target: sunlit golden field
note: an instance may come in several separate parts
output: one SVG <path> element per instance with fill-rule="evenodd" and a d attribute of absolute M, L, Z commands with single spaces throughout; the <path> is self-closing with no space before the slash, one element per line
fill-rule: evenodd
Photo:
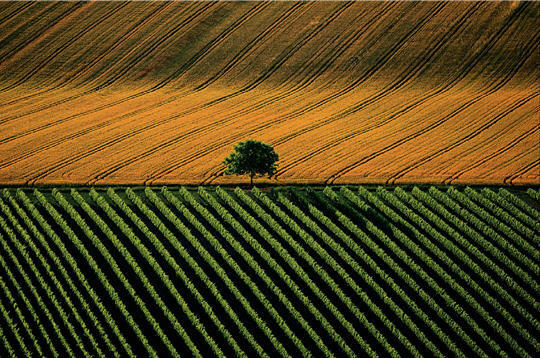
<path fill-rule="evenodd" d="M 278 2 L 71 3 L 48 3 L 1 2 L 0 7 L 0 184 L 196 184 L 244 182 L 246 178 L 222 176 L 222 161 L 236 143 L 252 137 L 273 145 L 280 158 L 276 183 L 436 183 L 539 184 L 540 171 L 538 100 L 538 3 L 478 2 L 418 2 L 316 3 Z"/>

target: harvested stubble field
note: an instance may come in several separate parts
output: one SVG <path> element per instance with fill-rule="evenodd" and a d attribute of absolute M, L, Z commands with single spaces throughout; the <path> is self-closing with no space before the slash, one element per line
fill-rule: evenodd
<path fill-rule="evenodd" d="M 2 189 L 0 195 L 0 356 L 120 357 L 133 356 L 170 357 L 246 357 L 534 357 L 539 349 L 538 296 L 540 219 L 540 191 L 533 189 L 475 188 L 352 188 L 329 186 L 323 190 L 310 187 L 244 191 L 218 188 L 108 188 Z"/>
<path fill-rule="evenodd" d="M 5 184 L 98 184 L 221 183 L 242 182 L 242 178 L 223 178 L 221 161 L 238 141 L 253 137 L 273 145 L 281 158 L 277 178 L 279 183 L 394 183 L 417 182 L 448 183 L 537 184 L 540 179 L 538 97 L 538 2 L 428 2 L 371 2 L 363 3 L 341 2 L 176 2 L 172 3 L 82 2 L 45 3 L 1 2 L 0 7 L 0 183 Z"/>

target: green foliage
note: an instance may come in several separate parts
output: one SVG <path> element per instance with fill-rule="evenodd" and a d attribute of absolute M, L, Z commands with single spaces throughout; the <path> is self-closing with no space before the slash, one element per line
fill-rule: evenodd
<path fill-rule="evenodd" d="M 0 193 L 0 354 L 14 356 L 90 357 L 151 356 L 237 356 L 284 357 L 427 356 L 532 357 L 539 348 L 538 333 L 538 212 L 525 190 L 457 189 L 388 189 L 359 187 L 357 194 L 346 188 L 277 188 L 266 190 L 187 189 L 174 193 L 163 187 L 160 192 L 151 189 L 101 190 L 35 190 L 32 195 L 23 190 L 3 189 Z"/>
<path fill-rule="evenodd" d="M 228 156 L 223 162 L 226 166 L 225 175 L 249 175 L 252 184 L 254 176 L 265 176 L 272 177 L 275 173 L 277 169 L 277 162 L 279 158 L 278 154 L 274 151 L 273 147 L 256 140 L 247 140 L 234 146 L 235 151 Z"/>

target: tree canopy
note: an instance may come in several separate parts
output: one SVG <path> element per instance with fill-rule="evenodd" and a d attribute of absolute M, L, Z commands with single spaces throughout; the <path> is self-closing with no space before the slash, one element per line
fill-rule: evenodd
<path fill-rule="evenodd" d="M 277 162 L 279 157 L 272 146 L 266 144 L 256 140 L 247 140 L 234 146 L 234 152 L 229 155 L 223 162 L 226 166 L 225 175 L 249 175 L 251 185 L 253 185 L 253 178 L 256 176 L 263 176 L 268 175 L 269 178 L 273 176 L 277 169 Z"/>

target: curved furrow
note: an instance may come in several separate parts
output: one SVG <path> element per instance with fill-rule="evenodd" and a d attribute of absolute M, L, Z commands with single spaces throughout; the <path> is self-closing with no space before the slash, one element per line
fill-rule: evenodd
<path fill-rule="evenodd" d="M 429 62 L 450 39 L 464 29 L 465 22 L 469 20 L 473 12 L 479 8 L 476 7 L 473 11 L 468 13 L 458 20 L 446 34 L 432 47 L 428 45 L 428 53 L 424 56 L 420 56 L 422 61 L 402 71 L 400 78 L 395 81 L 384 89 L 360 103 L 349 108 L 354 109 L 352 113 L 346 110 L 339 113 L 327 119 L 308 126 L 272 142 L 273 145 L 280 145 L 294 138 L 343 118 L 357 111 L 375 103 L 396 92 L 408 83 L 414 75 L 419 76 Z M 343 137 L 336 139 L 324 146 L 320 146 L 314 151 L 279 169 L 277 176 L 310 159 L 314 156 L 322 153 L 349 139 L 373 129 L 374 125 L 368 129 L 364 129 L 352 132 Z M 422 104 L 435 95 L 427 96 L 402 110 L 387 119 L 384 124 L 396 118 L 397 114 L 402 115 Z"/>
<path fill-rule="evenodd" d="M 95 113 L 102 110 L 122 103 L 140 96 L 148 93 L 143 91 L 143 92 L 135 94 L 129 97 L 101 106 L 97 108 L 75 114 L 65 118 L 47 124 L 42 128 L 47 128 L 79 117 L 85 115 Z M 127 114 L 129 116 L 139 114 L 148 110 L 154 109 L 190 94 L 197 92 L 197 91 L 190 90 L 173 96 L 161 101 L 158 103 L 134 112 Z M 13 119 L 22 117 L 66 102 L 69 100 L 76 99 L 91 92 L 87 91 L 79 95 L 72 96 L 64 100 L 58 101 L 50 105 L 48 105 L 36 111 L 34 111 L 20 115 L 7 118 L 3 120 L 4 122 Z M 15 136 L 11 136 L 0 140 L 0 144 L 15 139 L 19 138 L 25 135 L 34 133 L 36 131 L 27 131 L 29 132 L 24 132 Z M 130 68 L 136 64 L 131 64 L 126 68 Z M 197 53 L 195 56 L 199 57 Z M 0 124 L 3 123 L 1 120 Z M 197 63 L 196 61 L 193 65 Z M 194 109 L 198 110 L 199 108 Z"/>
<path fill-rule="evenodd" d="M 540 159 L 537 158 L 532 162 L 519 169 L 518 170 L 517 172 L 511 175 L 504 178 L 503 183 L 506 184 L 512 184 L 512 182 L 529 171 L 535 167 L 540 167 Z"/>
<path fill-rule="evenodd" d="M 36 4 L 33 2 L 22 2 L 22 4 L 19 2 L 12 2 L 7 5 L 3 5 L 5 6 L 8 7 L 6 6 L 12 5 L 16 7 L 16 8 L 12 10 L 5 15 L 3 15 L 0 19 L 0 23 L 4 24 L 3 23 L 7 20 L 11 20 L 15 14 L 21 15 L 19 14 L 24 11 Z"/>
<path fill-rule="evenodd" d="M 7 14 L 0 18 L 0 24 L 2 24 L 2 27 L 5 27 L 6 23 L 14 20 L 18 16 L 22 15 L 27 10 L 31 8 L 36 3 L 32 2 L 24 2 L 21 6 L 14 9 Z M 23 21 L 18 23 L 11 32 L 5 32 L 1 35 L 0 40 L 0 48 L 3 48 L 7 42 L 6 43 L 6 38 L 14 35 L 12 34 L 27 23 Z M 10 4 L 15 4 L 18 6 L 21 4 L 11 2 Z M 34 18 L 27 20 L 30 21 Z"/>
<path fill-rule="evenodd" d="M 442 10 L 445 4 L 441 4 L 436 7 L 421 20 L 416 23 L 415 27 L 406 34 L 389 49 L 382 58 L 379 59 L 377 63 L 372 66 L 357 79 L 343 89 L 315 103 L 288 114 L 286 119 L 297 117 L 322 106 L 332 101 L 345 95 L 353 90 L 363 83 L 381 69 L 394 55 L 399 49 L 405 45 L 410 38 L 420 30 L 420 28 L 428 22 Z M 386 92 L 387 88 L 382 91 Z M 393 88 L 393 84 L 389 86 Z"/>
<path fill-rule="evenodd" d="M 178 25 L 164 35 L 155 40 L 142 51 L 133 59 L 122 67 L 120 72 L 105 80 L 106 82 L 95 86 L 78 94 L 72 95 L 67 97 L 39 107 L 31 110 L 22 114 L 14 115 L 0 120 L 0 124 L 16 119 L 40 112 L 54 107 L 83 97 L 96 92 L 110 86 L 124 75 L 131 69 L 143 60 L 147 55 L 155 50 L 162 44 L 171 38 L 200 15 L 204 13 L 216 3 L 205 3 L 202 9 L 191 14 Z M 98 112 L 103 110 L 149 93 L 147 89 L 138 93 L 102 106 L 86 111 L 69 116 L 68 119 L 73 119 L 81 116 Z M 62 119 L 52 123 L 63 123 L 67 119 Z M 187 12 L 187 8 L 180 13 L 182 15 Z"/>
<path fill-rule="evenodd" d="M 187 110 L 163 120 L 160 120 L 130 133 L 122 135 L 122 140 L 169 122 L 180 117 L 194 113 L 199 110 L 204 109 L 240 95 L 253 89 L 261 83 L 263 78 L 265 79 L 275 72 L 279 66 L 310 39 L 315 35 L 310 31 L 307 39 L 305 38 L 295 44 L 292 49 L 287 48 L 281 56 L 276 60 L 267 73 L 263 74 L 256 80 L 249 85 L 240 90 L 228 95 L 219 98 Z M 197 134 L 210 128 L 214 128 L 232 120 L 227 118 L 203 127 L 195 129 L 187 133 L 183 134 L 157 146 L 152 148 L 144 154 L 144 157 L 150 155 L 166 146 L 172 145 L 182 140 L 187 135 Z M 119 163 L 112 168 L 102 173 L 98 173 L 94 180 L 98 180 L 109 175 L 124 166 L 140 160 L 143 156 L 138 155 L 129 159 L 129 163 L 125 162 Z M 343 5 L 326 20 L 317 33 L 330 24 L 331 21 L 350 5 L 346 3 L 343 7 Z M 120 141 L 114 140 L 111 145 Z"/>
<path fill-rule="evenodd" d="M 331 66 L 334 60 L 350 48 L 369 28 L 376 20 L 385 16 L 395 4 L 390 3 L 378 14 L 374 16 L 363 26 L 356 31 L 352 32 L 348 38 L 343 39 L 337 48 L 320 62 L 315 60 L 319 54 L 329 42 L 319 48 L 318 52 L 311 57 L 314 63 L 311 67 L 316 66 L 315 71 L 308 72 L 304 77 L 299 79 L 297 83 L 287 90 L 282 93 L 257 102 L 232 114 L 231 118 L 236 119 L 243 115 L 249 114 L 264 107 L 284 99 L 302 91 L 322 76 Z M 285 88 L 293 79 L 297 81 L 296 77 L 292 76 L 278 87 Z M 304 70 L 309 71 L 307 68 L 312 64 L 307 64 L 294 73 L 300 75 Z M 393 27 L 397 23 L 393 23 L 377 37 L 381 38 L 386 31 Z M 331 42 L 338 40 L 337 36 Z"/>
<path fill-rule="evenodd" d="M 82 130 L 74 134 L 63 137 L 41 146 L 36 147 L 20 156 L 12 158 L 11 159 L 0 164 L 0 168 L 4 168 L 15 163 L 20 160 L 22 160 L 40 152 L 41 151 L 49 149 L 58 145 L 66 141 L 74 139 L 91 132 L 105 127 L 111 124 L 117 123 L 120 120 L 145 111 L 145 109 L 133 111 L 125 115 L 111 119 L 93 126 L 93 127 Z M 80 114 L 76 114 L 51 123 L 48 123 L 35 129 L 24 132 L 19 135 L 7 137 L 0 140 L 0 144 L 2 144 L 19 138 L 25 135 L 34 133 L 39 131 L 75 118 Z M 223 35 L 223 32 L 215 38 L 217 39 Z M 154 126 L 143 128 L 144 131 Z M 235 60 L 239 61 L 243 58 L 238 58 Z M 177 118 L 177 117 L 168 119 L 171 120 Z M 200 60 L 201 56 L 197 56 Z M 139 134 L 141 131 L 134 134 Z M 197 63 L 194 61 L 193 65 Z"/>
<path fill-rule="evenodd" d="M 0 168 L 3 168 L 15 163 L 18 161 L 29 157 L 44 150 L 49 149 L 66 141 L 84 135 L 93 131 L 107 126 L 110 124 L 116 123 L 119 119 L 123 119 L 134 114 L 138 114 L 142 111 L 137 109 L 137 111 L 129 113 L 125 116 L 121 116 L 101 123 L 90 128 L 76 133 L 76 136 L 71 135 L 71 136 L 61 138 L 45 145 L 37 147 L 29 151 L 18 157 L 11 158 L 9 161 L 5 161 L 0 164 Z M 58 121 L 46 124 L 36 128 L 18 134 L 1 139 L 0 144 L 8 142 L 53 126 L 74 118 L 74 116 L 70 116 Z M 273 28 L 285 20 L 285 18 L 294 13 L 300 7 L 294 6 L 286 15 L 281 17 L 264 31 L 259 35 L 267 35 L 269 30 Z M 248 54 L 250 49 L 242 49 L 243 56 L 239 57 L 235 57 L 234 61 L 227 64 L 227 68 L 224 70 L 220 70 L 219 75 L 223 75 L 230 68 L 235 64 L 244 58 L 244 56 Z M 219 76 L 214 76 L 212 80 L 217 80 Z M 256 39 L 261 39 L 261 36 L 257 36 Z"/>
<path fill-rule="evenodd" d="M 216 48 L 232 33 L 234 32 L 254 16 L 262 11 L 268 4 L 267 2 L 260 2 L 248 11 L 238 19 L 229 27 L 208 43 L 194 56 L 176 70 L 170 75 L 150 88 L 149 91 L 154 91 L 162 88 L 182 75 L 203 57 Z"/>
<path fill-rule="evenodd" d="M 525 55 L 522 55 L 522 60 L 512 73 L 497 81 L 495 81 L 495 85 L 488 89 L 478 96 L 461 105 L 449 114 L 438 121 L 413 134 L 403 138 L 384 148 L 348 165 L 339 171 L 331 175 L 326 181 L 328 183 L 333 183 L 338 178 L 349 172 L 360 165 L 370 161 L 376 157 L 410 140 L 436 128 L 448 121 L 464 110 L 486 97 L 501 89 L 506 83 L 510 81 L 517 71 L 534 52 L 535 43 L 537 39 L 536 36 L 531 42 L 530 40 L 525 51 Z M 474 62 L 478 63 L 479 59 Z"/>
<path fill-rule="evenodd" d="M 499 162 L 495 163 L 486 170 L 486 174 L 483 176 L 492 176 L 496 173 L 500 173 L 502 169 L 524 160 L 530 155 L 534 153 L 533 158 L 538 152 L 538 146 L 532 146 L 510 157 L 505 158 Z M 505 175 L 510 176 L 516 173 L 516 168 L 511 171 L 506 170 Z M 521 166 L 518 170 L 523 168 Z"/>
<path fill-rule="evenodd" d="M 133 23 L 131 25 L 123 35 L 109 47 L 105 49 L 92 59 L 89 63 L 85 65 L 84 70 L 80 71 L 61 82 L 44 90 L 20 97 L 0 104 L 0 108 L 14 104 L 23 101 L 63 88 L 69 84 L 73 83 L 77 79 L 81 77 L 84 73 L 88 73 L 91 69 L 98 65 L 101 61 L 127 41 L 135 36 L 139 32 L 141 31 L 144 26 L 158 17 L 163 11 L 172 6 L 172 1 L 162 6 L 157 7 L 153 12 Z"/>
<path fill-rule="evenodd" d="M 53 126 L 64 123 L 84 115 L 95 113 L 145 95 L 154 91 L 150 89 L 148 89 L 130 96 L 87 111 L 82 112 L 51 122 L 45 124 L 36 128 L 29 130 L 1 139 L 0 144 L 11 141 Z M 182 92 L 158 103 L 127 114 L 134 115 L 157 108 L 163 105 L 174 101 L 178 99 L 197 92 L 205 87 L 202 87 Z M 199 52 L 190 60 L 191 64 L 188 68 L 184 68 L 184 72 L 201 61 L 204 56 Z M 221 42 L 227 38 L 224 32 L 231 33 L 232 29 L 228 27 L 225 31 L 212 40 L 212 42 L 217 41 Z M 164 40 L 159 43 L 160 44 L 166 39 L 168 39 L 179 31 L 181 27 L 175 27 L 172 31 L 165 36 Z M 95 88 L 80 95 L 70 97 L 69 101 L 98 90 Z M 183 21 L 183 24 L 191 23 L 193 19 L 201 13 L 190 16 L 187 20 Z M 124 74 L 137 63 L 131 63 L 123 68 Z M 6 119 L 9 120 L 19 118 L 28 114 L 26 114 Z M 215 77 L 215 81 L 222 75 L 226 73 L 226 71 Z M 143 59 L 144 55 L 138 56 L 139 61 Z M 113 123 L 120 118 L 117 118 L 107 123 Z M 240 61 L 243 57 L 236 59 L 236 62 Z M 213 50 L 218 44 L 214 43 Z M 207 55 L 209 50 L 205 49 Z M 153 48 L 157 47 L 156 44 Z M 232 66 L 230 63 L 228 66 Z M 297 9 L 296 5 L 294 8 Z"/>
<path fill-rule="evenodd" d="M 281 168 L 278 174 L 279 175 L 290 168 L 306 161 L 348 140 L 382 126 L 391 121 L 396 119 L 421 105 L 431 99 L 450 90 L 472 70 L 473 66 L 477 64 L 483 55 L 492 47 L 502 34 L 513 22 L 509 22 L 501 28 L 505 30 L 499 32 L 491 38 L 494 42 L 489 42 L 481 52 L 471 62 L 465 66 L 466 70 L 459 72 L 458 76 L 453 79 L 441 88 L 434 90 L 426 96 L 408 105 L 403 109 L 395 113 L 383 121 L 373 126 L 349 133 L 345 136 L 336 140 L 324 147 L 319 147 L 312 152 L 299 159 L 298 163 L 294 162 L 286 167 Z M 328 119 L 288 135 L 272 143 L 276 146 L 297 136 L 319 128 L 327 124 L 355 113 L 370 103 L 370 98 L 337 114 Z M 334 182 L 331 177 L 329 182 Z M 516 15 L 513 19 L 518 19 Z M 377 98 L 377 93 L 373 98 Z"/>
<path fill-rule="evenodd" d="M 512 131 L 526 124 L 526 120 L 530 115 L 532 111 L 528 110 L 523 115 L 521 110 L 506 119 L 497 123 L 493 130 L 486 133 L 473 143 L 467 143 L 454 154 L 453 161 L 469 164 L 485 158 L 478 158 L 479 151 L 487 154 L 489 150 L 496 150 L 498 151 L 505 148 L 499 147 L 502 141 L 515 139 Z M 484 119 L 495 115 L 506 108 L 506 103 L 512 103 L 513 99 L 517 98 L 517 95 L 513 96 L 509 96 L 495 105 L 485 108 L 478 106 L 477 111 L 482 110 L 481 115 Z M 459 168 L 454 167 L 453 163 L 445 162 L 430 170 L 432 175 L 439 176 L 449 175 L 450 177 L 456 173 Z M 472 121 L 459 127 L 461 132 L 465 132 L 478 125 L 484 123 L 480 121 Z M 447 129 L 438 135 L 443 136 L 447 133 L 451 133 L 451 129 Z M 447 171 L 452 167 L 454 171 L 450 175 Z M 524 133 L 520 131 L 517 135 L 521 135 Z M 478 113 L 475 118 L 481 117 Z M 508 139 L 508 135 L 513 137 Z"/>
<path fill-rule="evenodd" d="M 394 183 L 396 179 L 398 179 L 414 169 L 457 147 L 467 141 L 477 136 L 486 129 L 489 128 L 499 120 L 528 102 L 539 95 L 539 93 L 535 92 L 523 99 L 512 105 L 503 112 L 493 118 L 483 125 L 478 130 L 463 137 L 459 140 L 444 148 L 442 148 L 419 160 L 396 173 L 386 181 L 388 183 Z M 538 36 L 531 42 L 533 45 L 529 50 L 529 51 L 515 69 L 511 72 L 507 74 L 501 83 L 494 88 L 489 94 L 493 93 L 494 93 L 504 86 L 517 72 L 521 66 L 529 57 L 534 51 L 539 38 Z M 484 94 L 482 98 L 486 97 L 488 94 Z"/>
<path fill-rule="evenodd" d="M 169 122 L 174 119 L 187 114 L 184 112 L 173 117 L 158 121 L 132 132 L 123 134 L 119 137 L 110 140 L 103 144 L 93 148 L 91 151 L 76 155 L 69 159 L 63 161 L 54 166 L 54 171 L 79 160 L 87 156 L 98 152 L 104 148 L 108 147 L 117 143 L 124 139 L 129 138 L 146 130 L 154 128 L 162 124 Z M 347 8 L 350 6 L 350 3 L 345 3 L 332 13 L 324 24 L 318 26 L 320 31 L 310 31 L 308 35 L 308 39 L 304 39 L 301 44 L 296 44 L 294 49 L 298 50 L 302 45 L 318 33 Z M 246 87 L 244 89 L 210 102 L 204 105 L 189 110 L 192 112 L 224 101 L 232 96 L 237 96 L 241 94 L 240 91 L 247 92 Z M 283 56 L 274 62 L 282 62 L 289 57 L 292 56 L 292 49 Z M 48 170 L 38 174 L 39 177 L 46 176 L 49 172 Z M 258 78 L 259 85 L 263 75 Z M 116 122 L 114 120 L 110 120 L 108 124 Z M 35 178 L 28 181 L 34 181 L 40 178 Z M 274 72 L 279 66 L 274 66 Z M 270 76 L 267 72 L 266 77 Z M 120 118 L 116 118 L 117 121 Z M 78 133 L 76 136 L 80 136 Z M 85 130 L 84 132 L 89 132 Z"/>
<path fill-rule="evenodd" d="M 67 17 L 89 5 L 77 2 L 76 2 L 70 7 L 69 7 L 58 16 L 46 24 L 36 31 L 34 36 L 28 36 L 25 40 L 20 43 L 14 48 L 4 54 L 0 55 L 0 66 L 14 56 L 18 52 L 26 47 L 41 37 L 45 33 L 52 28 L 58 24 Z M 0 89 L 0 91 L 4 91 L 10 86 Z"/>
<path fill-rule="evenodd" d="M 197 131 L 189 134 L 199 134 L 211 131 L 244 115 L 268 105 L 302 90 L 315 80 L 315 78 L 320 76 L 331 66 L 331 60 L 348 49 L 353 43 L 357 39 L 362 35 L 372 22 L 379 18 L 376 14 L 366 26 L 355 32 L 351 33 L 349 38 L 345 39 L 342 44 L 325 59 L 322 66 L 297 84 L 291 89 L 284 94 L 280 94 L 235 112 L 226 118 L 195 130 Z M 174 162 L 170 165 L 161 169 L 157 172 L 152 173 L 147 180 L 147 184 L 173 171 L 189 162 L 183 160 L 179 162 Z M 160 150 L 175 144 L 182 140 L 186 136 L 182 135 L 173 139 L 158 148 Z M 255 133 L 268 128 L 275 124 L 273 121 L 256 128 L 254 131 L 244 132 L 243 135 Z M 219 146 L 213 145 L 214 150 L 231 144 L 233 140 L 229 140 L 221 143 Z M 382 13 L 386 13 L 394 4 L 388 4 L 391 5 L 383 9 Z M 126 164 L 129 164 L 141 158 L 137 157 L 132 158 L 136 160 Z M 202 153 L 209 153 L 205 149 Z M 304 69 L 301 69 L 297 72 L 301 72 Z"/>
<path fill-rule="evenodd" d="M 513 148 L 524 140 L 537 133 L 540 128 L 539 124 L 535 124 L 532 128 L 521 134 L 508 143 L 506 146 L 499 149 L 493 153 L 469 165 L 464 169 L 459 171 L 444 179 L 443 178 L 442 184 L 450 184 L 454 181 L 458 179 L 466 173 L 505 153 Z"/>
<path fill-rule="evenodd" d="M 498 121 L 527 103 L 538 96 L 538 93 L 534 93 L 517 101 L 501 113 L 490 119 L 474 132 L 470 133 L 449 145 L 423 157 L 419 160 L 396 173 L 386 181 L 389 184 L 393 184 L 398 179 L 402 177 L 411 171 L 426 163 L 435 159 L 445 153 L 480 135 L 482 132 L 496 124 Z"/>
<path fill-rule="evenodd" d="M 236 65 L 242 60 L 246 58 L 249 54 L 255 51 L 267 39 L 269 35 L 272 35 L 272 31 L 276 30 L 283 22 L 301 9 L 303 10 L 301 14 L 295 15 L 298 16 L 304 13 L 310 5 L 309 3 L 305 4 L 306 3 L 296 2 L 290 9 L 279 16 L 278 19 L 274 21 L 241 49 L 229 62 L 213 75 L 202 83 L 196 86 L 192 91 L 194 93 L 206 88 L 221 78 L 231 70 Z"/>
<path fill-rule="evenodd" d="M 70 14 L 70 11 L 65 10 L 59 14 L 49 23 L 32 32 L 31 36 L 25 36 L 23 41 L 15 44 L 13 49 L 6 46 L 9 45 L 8 37 L 20 35 L 20 33 L 30 29 L 35 25 L 38 24 L 42 16 L 54 11 L 50 9 L 56 6 L 52 3 L 50 4 L 44 5 L 36 10 L 37 14 L 31 14 L 28 19 L 24 20 L 18 24 L 16 26 L 11 32 L 4 32 L 4 37 L 0 42 L 2 52 L 0 52 L 0 66 L 4 63 L 4 56 L 8 59 L 25 47 L 37 39 L 44 32 L 51 28 L 59 22 L 65 17 Z M 10 14 L 11 19 L 14 19 L 22 14 L 18 13 L 14 16 L 15 11 Z M 22 11 L 28 10 L 30 8 L 26 8 Z M 39 4 L 40 7 L 43 4 Z"/>
<path fill-rule="evenodd" d="M 150 52 L 177 33 L 185 26 L 192 22 L 193 20 L 213 5 L 210 2 L 206 7 L 191 15 L 178 26 L 168 33 L 156 44 L 148 48 L 133 61 L 124 67 L 121 73 L 110 79 L 108 83 L 99 85 L 81 94 L 69 97 L 65 99 L 46 106 L 38 110 L 5 119 L 0 122 L 1 124 L 7 121 L 25 116 L 52 107 L 97 91 L 111 85 L 115 81 L 125 74 L 146 56 Z M 0 144 L 35 132 L 44 128 L 48 128 L 74 119 L 84 115 L 95 113 L 145 95 L 155 91 L 154 87 L 145 90 L 96 108 L 69 116 L 53 122 L 48 123 L 36 130 L 27 131 L 18 135 L 3 139 Z M 128 116 L 139 114 L 148 110 L 154 109 L 197 91 L 192 90 L 187 90 L 151 106 L 137 110 L 112 120 L 108 120 L 108 124 L 113 123 Z M 245 22 L 240 23 L 236 22 L 226 29 L 211 41 L 213 43 L 212 50 L 237 28 Z M 188 61 L 192 64 L 188 67 L 184 67 L 183 73 L 193 66 L 200 62 L 211 50 L 206 47 L 197 53 Z M 260 11 L 260 6 L 250 9 L 242 18 L 246 20 L 254 15 L 253 10 Z"/>
<path fill-rule="evenodd" d="M 61 45 L 49 56 L 45 60 L 38 63 L 28 72 L 20 78 L 3 90 L 9 90 L 18 86 L 26 82 L 30 79 L 35 75 L 49 63 L 55 59 L 59 54 L 67 48 L 75 43 L 82 36 L 116 13 L 120 9 L 128 5 L 128 3 L 123 3 L 107 12 L 107 13 L 98 18 L 95 22 L 91 23 L 73 36 L 67 41 Z"/>

